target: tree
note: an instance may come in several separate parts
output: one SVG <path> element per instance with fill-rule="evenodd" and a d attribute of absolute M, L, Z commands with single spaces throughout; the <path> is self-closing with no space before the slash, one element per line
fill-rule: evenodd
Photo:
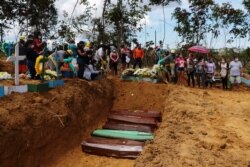
<path fill-rule="evenodd" d="M 57 11 L 54 4 L 55 0 L 27 0 L 15 1 L 3 0 L 3 2 L 1 2 L 0 15 L 0 23 L 4 24 L 6 26 L 11 26 L 17 23 L 20 27 L 20 31 L 27 31 L 31 30 L 36 31 L 41 31 L 46 35 L 47 35 L 49 31 L 53 26 L 57 24 Z"/>
<path fill-rule="evenodd" d="M 233 41 L 234 38 L 241 37 L 246 37 L 247 27 L 245 12 L 239 9 L 234 9 L 230 3 L 224 3 L 221 5 L 216 4 L 213 0 L 189 0 L 190 4 L 190 10 L 182 9 L 178 7 L 173 14 L 173 18 L 177 20 L 177 25 L 174 29 L 183 39 L 184 42 L 189 43 L 199 44 L 205 39 L 208 34 L 212 34 L 212 39 L 216 38 L 220 35 L 222 30 L 228 31 L 225 36 L 225 43 Z M 230 39 L 226 39 L 228 33 L 230 35 Z"/>
<path fill-rule="evenodd" d="M 206 34 L 209 30 L 209 23 L 211 19 L 211 6 L 215 4 L 214 3 L 213 0 L 189 0 L 190 4 L 189 9 L 190 7 L 190 11 L 185 10 L 187 9 L 182 9 L 179 7 L 176 8 L 173 14 L 173 18 L 177 20 L 177 25 L 174 29 L 181 37 L 182 35 L 183 41 L 184 41 L 188 43 L 193 43 L 200 44 L 200 42 L 204 39 Z"/>
<path fill-rule="evenodd" d="M 229 42 L 232 42 L 234 39 L 235 38 L 239 37 L 242 38 L 246 37 L 247 33 L 248 25 L 246 21 L 246 15 L 244 11 L 239 9 L 234 9 L 232 5 L 229 3 L 223 3 L 221 6 L 217 4 L 213 6 L 213 12 L 212 17 L 214 21 L 214 25 L 212 26 L 213 30 L 214 37 L 218 37 L 219 34 L 221 34 L 221 29 L 223 29 L 225 38 L 225 44 Z M 227 39 L 227 34 L 230 35 L 230 39 Z M 225 33 L 226 30 L 229 33 Z"/>

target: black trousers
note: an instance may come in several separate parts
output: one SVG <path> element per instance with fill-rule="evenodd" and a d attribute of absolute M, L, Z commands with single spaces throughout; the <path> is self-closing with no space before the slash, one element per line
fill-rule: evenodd
<path fill-rule="evenodd" d="M 77 73 L 78 78 L 84 79 L 83 78 L 84 69 L 86 64 L 86 63 L 84 59 L 83 58 L 79 58 L 79 56 L 77 60 L 78 66 L 78 75 Z"/>
<path fill-rule="evenodd" d="M 194 74 L 194 70 L 190 72 L 187 72 L 188 80 L 188 85 L 189 87 L 191 83 L 190 83 L 192 80 L 192 86 L 195 87 L 195 83 Z"/>
<path fill-rule="evenodd" d="M 117 69 L 118 65 L 118 62 L 115 62 L 111 61 L 110 64 L 110 68 L 114 71 L 115 75 L 117 75 L 118 67 Z"/>
<path fill-rule="evenodd" d="M 141 58 L 137 58 L 133 61 L 135 61 L 133 67 L 135 70 L 137 63 L 140 69 L 141 67 L 142 69 L 142 59 Z"/>
<path fill-rule="evenodd" d="M 221 78 L 222 80 L 222 85 L 223 89 L 228 89 L 227 82 L 227 76 Z"/>

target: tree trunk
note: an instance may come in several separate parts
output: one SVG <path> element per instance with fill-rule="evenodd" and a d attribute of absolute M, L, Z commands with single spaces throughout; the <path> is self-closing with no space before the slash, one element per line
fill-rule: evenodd
<path fill-rule="evenodd" d="M 107 4 L 111 1 L 107 0 L 104 0 L 104 4 L 102 14 L 102 24 L 101 22 L 102 26 L 100 34 L 100 38 L 102 42 L 104 42 L 104 38 L 105 34 L 104 36 L 105 32 L 105 27 L 104 29 L 105 25 L 105 15 Z"/>

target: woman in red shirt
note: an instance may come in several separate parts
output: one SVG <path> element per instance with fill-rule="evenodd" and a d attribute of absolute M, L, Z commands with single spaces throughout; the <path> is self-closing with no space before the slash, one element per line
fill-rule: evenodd
<path fill-rule="evenodd" d="M 46 43 L 42 42 L 41 32 L 40 34 L 40 32 L 36 32 L 34 35 L 34 37 L 35 37 L 33 41 L 34 51 L 39 54 L 42 54 L 42 51 L 45 45 L 44 44 Z"/>
<path fill-rule="evenodd" d="M 117 75 L 117 70 L 118 72 L 117 68 L 118 64 L 119 56 L 116 50 L 113 50 L 110 54 L 110 66 L 115 75 Z"/>

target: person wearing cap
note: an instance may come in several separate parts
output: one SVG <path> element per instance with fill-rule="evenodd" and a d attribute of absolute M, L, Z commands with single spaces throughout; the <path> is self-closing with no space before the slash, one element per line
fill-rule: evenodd
<path fill-rule="evenodd" d="M 135 61 L 134 64 L 133 68 L 135 69 L 138 63 L 139 68 L 142 68 L 142 60 L 144 56 L 144 52 L 142 48 L 141 50 L 141 46 L 139 43 L 138 46 L 134 49 L 133 53 L 133 57 Z"/>
<path fill-rule="evenodd" d="M 114 49 L 110 54 L 110 68 L 116 76 L 117 74 L 118 69 L 117 68 L 118 64 L 119 56 L 116 50 Z"/>
<path fill-rule="evenodd" d="M 235 57 L 234 55 L 234 60 L 230 62 L 229 66 L 230 72 L 230 82 L 233 87 L 236 86 L 234 87 L 238 88 L 240 83 L 241 83 L 242 67 L 243 67 L 241 61 L 239 61 L 237 54 Z"/>
<path fill-rule="evenodd" d="M 72 50 L 68 50 L 64 51 L 65 50 L 61 50 L 57 51 L 51 54 L 48 58 L 47 66 L 45 66 L 51 70 L 55 70 L 56 69 L 56 65 L 58 62 L 58 67 L 60 67 L 63 63 L 64 58 L 71 56 L 73 54 Z"/>

